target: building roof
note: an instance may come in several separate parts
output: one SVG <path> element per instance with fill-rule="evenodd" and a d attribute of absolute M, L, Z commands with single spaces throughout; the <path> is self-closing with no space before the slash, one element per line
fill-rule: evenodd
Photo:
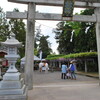
<path fill-rule="evenodd" d="M 39 59 L 38 57 L 34 55 L 34 60 L 36 61 L 40 61 L 40 57 Z M 25 62 L 25 57 L 24 57 L 20 60 L 23 62 Z"/>

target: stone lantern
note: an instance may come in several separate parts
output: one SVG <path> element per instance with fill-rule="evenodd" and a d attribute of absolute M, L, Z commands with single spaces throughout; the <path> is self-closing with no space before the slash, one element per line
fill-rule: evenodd
<path fill-rule="evenodd" d="M 25 86 L 23 78 L 21 78 L 21 73 L 19 73 L 15 66 L 16 62 L 19 57 L 19 55 L 17 53 L 18 49 L 17 51 L 18 47 L 22 46 L 21 45 L 21 41 L 20 43 L 16 38 L 15 40 L 15 34 L 13 33 L 11 33 L 10 36 L 9 40 L 7 37 L 7 40 L 5 42 L 1 42 L 1 45 L 5 46 L 7 49 L 7 55 L 5 55 L 5 57 L 8 61 L 9 67 L 7 71 L 3 77 L 3 79 L 0 84 L 0 100 L 26 100 L 27 98 L 26 93 L 27 95 L 26 90 L 26 86 Z"/>
<path fill-rule="evenodd" d="M 8 39 L 4 42 L 1 42 L 1 45 L 6 46 L 7 50 L 7 55 L 5 55 L 5 57 L 8 61 L 9 65 L 9 70 L 8 68 L 7 72 L 18 72 L 18 71 L 15 66 L 15 64 L 17 60 L 19 57 L 19 55 L 17 53 L 18 49 L 17 51 L 18 47 L 22 46 L 21 45 L 21 41 L 20 43 L 19 41 L 15 39 L 15 34 L 13 33 L 10 34 L 10 39 Z"/>

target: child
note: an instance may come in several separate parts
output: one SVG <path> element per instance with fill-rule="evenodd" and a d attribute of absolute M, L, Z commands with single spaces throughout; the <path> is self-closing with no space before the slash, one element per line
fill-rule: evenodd
<path fill-rule="evenodd" d="M 67 79 L 70 79 L 71 77 L 70 69 L 67 69 L 67 74 L 66 75 Z"/>

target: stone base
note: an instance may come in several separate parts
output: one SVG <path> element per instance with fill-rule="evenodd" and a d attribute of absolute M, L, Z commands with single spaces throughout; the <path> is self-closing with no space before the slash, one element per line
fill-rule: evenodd
<path fill-rule="evenodd" d="M 26 87 L 24 84 L 23 87 L 20 89 L 3 89 L 1 90 L 0 88 L 0 95 L 23 95 L 25 91 Z"/>
<path fill-rule="evenodd" d="M 4 95 L 0 96 L 0 100 L 28 100 L 27 91 L 27 89 L 26 89 L 24 94 L 22 95 Z"/>

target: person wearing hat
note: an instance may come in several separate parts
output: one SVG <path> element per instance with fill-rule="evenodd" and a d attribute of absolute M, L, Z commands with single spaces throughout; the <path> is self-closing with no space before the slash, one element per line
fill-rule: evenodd
<path fill-rule="evenodd" d="M 69 69 L 71 73 L 71 79 L 77 80 L 76 79 L 75 70 L 75 66 L 71 60 L 70 64 Z"/>

